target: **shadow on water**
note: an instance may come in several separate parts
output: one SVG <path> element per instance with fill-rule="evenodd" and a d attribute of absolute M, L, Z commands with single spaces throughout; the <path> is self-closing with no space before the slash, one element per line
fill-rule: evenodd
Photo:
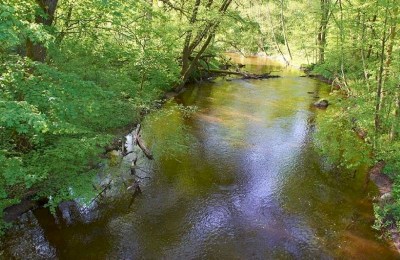
<path fill-rule="evenodd" d="M 143 185 L 143 193 L 130 205 L 130 196 L 121 196 L 106 202 L 95 212 L 79 212 L 74 216 L 65 216 L 67 210 L 56 219 L 43 209 L 27 215 L 7 236 L 3 244 L 3 256 L 21 258 L 88 258 L 155 259 L 159 258 L 176 259 L 189 258 L 242 259 L 335 258 L 389 259 L 398 258 L 397 253 L 385 242 L 379 240 L 371 227 L 373 220 L 371 199 L 377 192 L 372 188 L 366 191 L 362 189 L 364 171 L 360 170 L 355 178 L 345 172 L 339 172 L 325 163 L 315 151 L 312 136 L 316 116 L 320 113 L 310 106 L 317 96 L 327 96 L 329 89 L 327 85 L 311 79 L 298 77 L 298 72 L 282 70 L 282 78 L 263 80 L 239 80 L 227 81 L 220 79 L 213 83 L 205 83 L 192 86 L 175 100 L 178 104 L 197 106 L 198 110 L 191 118 L 182 118 L 179 112 L 159 114 L 146 120 L 154 121 L 147 124 L 148 140 L 157 155 L 150 180 Z M 247 69 L 263 72 L 282 68 L 266 66 L 266 60 L 253 58 L 238 62 L 250 64 Z M 189 136 L 182 149 L 169 148 Z"/>

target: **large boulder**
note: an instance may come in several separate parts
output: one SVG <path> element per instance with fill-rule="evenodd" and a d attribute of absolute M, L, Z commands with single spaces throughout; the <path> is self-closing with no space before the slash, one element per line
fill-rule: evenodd
<path fill-rule="evenodd" d="M 318 108 L 326 108 L 330 105 L 329 104 L 328 100 L 324 99 L 322 99 L 314 103 L 314 106 Z"/>

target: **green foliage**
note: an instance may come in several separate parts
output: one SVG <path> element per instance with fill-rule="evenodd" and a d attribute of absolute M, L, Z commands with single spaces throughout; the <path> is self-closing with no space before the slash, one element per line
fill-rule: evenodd
<path fill-rule="evenodd" d="M 313 72 L 334 80 L 333 84 L 341 88 L 341 98 L 335 97 L 334 101 L 336 106 L 329 109 L 330 125 L 335 127 L 330 128 L 322 123 L 320 132 L 327 132 L 318 135 L 319 141 L 330 147 L 323 152 L 333 161 L 348 166 L 354 166 L 355 153 L 361 158 L 361 162 L 371 166 L 378 161 L 384 161 L 386 165 L 384 171 L 393 181 L 392 197 L 375 206 L 376 221 L 375 227 L 379 229 L 395 226 L 399 227 L 400 215 L 400 134 L 400 127 L 399 79 L 400 67 L 398 61 L 400 53 L 398 48 L 399 38 L 395 35 L 398 30 L 399 13 L 396 1 L 387 0 L 374 3 L 367 1 L 356 1 L 351 5 L 345 4 L 341 6 L 333 5 L 331 11 L 336 18 L 329 25 L 329 32 L 328 43 L 325 50 L 325 61 L 314 68 Z M 347 137 L 352 130 L 363 134 L 362 145 L 358 144 Z M 337 127 L 340 127 L 343 141 L 341 145 L 333 139 L 337 138 Z"/>
<path fill-rule="evenodd" d="M 20 44 L 28 38 L 33 42 L 38 42 L 47 43 L 53 38 L 43 25 L 34 23 L 34 10 L 38 8 L 34 1 L 26 0 L 3 0 L 0 4 L 0 51 L 6 51 L 10 49 L 15 49 Z"/>
<path fill-rule="evenodd" d="M 1 137 L 0 149 L 2 152 L 0 157 L 1 173 L 0 180 L 3 205 L 8 205 L 23 197 L 27 189 L 34 190 L 38 197 L 43 197 L 51 196 L 60 200 L 85 195 L 82 191 L 86 190 L 86 196 L 93 193 L 90 180 L 95 172 L 89 162 L 99 161 L 98 156 L 102 149 L 112 138 L 106 133 L 117 127 L 121 127 L 131 123 L 132 119 L 125 116 L 125 112 L 136 111 L 135 105 L 118 98 L 115 91 L 101 87 L 93 82 L 85 80 L 75 74 L 68 72 L 62 72 L 52 67 L 42 64 L 38 64 L 13 56 L 9 56 L 3 60 L 1 82 L 0 121 Z M 74 197 L 70 194 L 69 190 L 74 190 Z"/>
<path fill-rule="evenodd" d="M 221 29 L 223 34 L 216 38 L 216 46 L 220 47 L 224 51 L 228 50 L 230 51 L 246 53 L 256 53 L 260 50 L 259 41 L 260 25 L 252 19 L 244 18 L 245 16 L 240 13 L 240 11 L 232 11 L 227 18 L 226 26 Z"/>
<path fill-rule="evenodd" d="M 378 161 L 386 161 L 385 173 L 389 175 L 394 182 L 393 189 L 393 199 L 387 202 L 384 207 L 377 207 L 377 226 L 381 227 L 388 218 L 395 224 L 400 218 L 399 176 L 400 170 L 400 97 L 399 78 L 400 70 L 399 27 L 400 15 L 397 1 L 392 0 L 376 1 L 355 0 L 350 2 L 326 0 L 322 1 L 296 1 L 274 0 L 272 1 L 244 1 L 239 9 L 241 15 L 256 23 L 257 37 L 249 36 L 236 40 L 235 48 L 243 52 L 262 52 L 275 56 L 285 56 L 284 60 L 293 65 L 316 64 L 309 68 L 304 65 L 308 73 L 322 76 L 332 81 L 332 90 L 339 89 L 338 93 L 333 93 L 329 99 L 331 104 L 325 113 L 318 113 L 316 139 L 316 146 L 331 164 L 342 168 L 357 169 L 360 165 L 371 166 Z"/>
<path fill-rule="evenodd" d="M 330 107 L 326 112 L 318 115 L 317 122 L 318 128 L 315 135 L 316 139 L 316 145 L 319 151 L 324 155 L 331 164 L 354 171 L 362 166 L 371 164 L 371 160 L 370 155 L 372 150 L 370 145 L 358 137 L 354 129 L 355 121 L 348 117 L 349 112 L 341 108 L 342 104 L 340 103 L 347 103 L 349 100 L 341 100 L 338 96 L 335 100 L 335 105 Z"/>
<path fill-rule="evenodd" d="M 283 54 L 289 60 L 289 46 L 293 55 L 292 65 L 300 57 L 302 63 L 316 63 L 322 47 L 317 44 L 323 11 L 318 1 L 250 1 L 232 2 L 230 11 L 220 13 L 221 0 L 201 2 L 196 19 L 190 20 L 196 1 L 172 1 L 168 4 L 134 0 L 98 1 L 83 0 L 58 2 L 53 25 L 45 26 L 37 21 L 47 12 L 32 0 L 5 0 L 0 3 L 0 209 L 16 203 L 32 190 L 38 197 L 49 197 L 49 206 L 53 208 L 62 200 L 70 199 L 89 200 L 94 194 L 92 183 L 103 147 L 113 139 L 113 133 L 135 122 L 145 113 L 153 109 L 153 103 L 164 92 L 183 82 L 181 70 L 185 63 L 182 56 L 186 35 L 192 35 L 187 48 L 192 48 L 186 60 L 201 68 L 218 68 L 220 61 L 218 53 L 229 50 L 251 53 Z M 314 72 L 334 80 L 334 85 L 341 86 L 341 93 L 332 96 L 332 106 L 318 117 L 317 146 L 332 164 L 345 168 L 355 169 L 362 165 L 370 165 L 379 159 L 387 162 L 386 171 L 394 181 L 393 202 L 377 209 L 379 227 L 389 218 L 400 221 L 400 202 L 400 153 L 399 85 L 400 63 L 399 39 L 394 32 L 399 21 L 398 8 L 395 1 L 389 0 L 375 2 L 357 0 L 351 2 L 329 1 L 329 17 L 323 63 L 313 68 Z M 191 145 L 195 144 L 195 138 L 188 135 L 183 123 L 193 111 L 179 106 L 151 114 L 144 124 L 146 140 L 158 158 L 176 159 L 189 153 Z M 38 63 L 24 57 L 28 52 L 29 41 L 47 50 L 46 63 Z M 202 71 L 195 70 L 188 78 L 200 78 Z M 384 94 L 380 97 L 376 90 L 381 82 Z M 205 56 L 194 62 L 196 54 Z M 208 45 L 204 45 L 209 35 L 212 39 Z M 364 138 L 358 138 L 356 132 L 365 134 Z M 376 126 L 376 114 L 380 125 Z M 377 110 L 377 100 L 381 103 Z"/>
<path fill-rule="evenodd" d="M 164 23 L 169 19 L 168 14 L 143 2 L 133 1 L 99 1 L 58 2 L 55 24 L 47 27 L 34 21 L 37 16 L 46 16 L 36 1 L 24 0 L 13 1 L 5 0 L 0 5 L 0 210 L 18 202 L 28 194 L 35 194 L 36 198 L 49 197 L 49 205 L 53 210 L 62 200 L 77 199 L 82 203 L 91 199 L 96 192 L 92 185 L 105 146 L 115 138 L 113 133 L 139 120 L 141 116 L 162 93 L 170 89 L 179 81 L 178 44 L 180 40 L 174 23 Z M 27 51 L 25 44 L 27 40 L 47 47 L 47 63 L 38 63 L 22 56 Z M 0 221 L 0 228 L 7 226 Z"/>

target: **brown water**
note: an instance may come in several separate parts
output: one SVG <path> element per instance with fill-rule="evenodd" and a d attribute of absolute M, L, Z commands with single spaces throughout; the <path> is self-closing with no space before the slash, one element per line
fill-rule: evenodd
<path fill-rule="evenodd" d="M 378 239 L 378 233 L 372 230 L 373 218 L 372 197 L 377 194 L 374 188 L 363 189 L 364 177 L 363 170 L 354 175 L 329 167 L 315 151 L 312 137 L 316 115 L 324 112 L 315 110 L 310 106 L 317 96 L 326 96 L 329 90 L 328 86 L 312 79 L 299 77 L 298 72 L 281 71 L 282 78 L 263 80 L 239 80 L 227 81 L 220 79 L 214 83 L 200 84 L 191 87 L 175 101 L 184 105 L 195 105 L 199 110 L 190 118 L 183 118 L 181 112 L 160 113 L 147 119 L 147 131 L 166 138 L 163 142 L 152 142 L 152 147 L 158 156 L 152 168 L 151 179 L 141 182 L 143 193 L 132 201 L 130 196 L 124 195 L 107 201 L 94 211 L 63 210 L 63 216 L 55 220 L 44 208 L 26 215 L 4 240 L 2 254 L 3 258 L 32 259 L 56 258 L 65 259 L 300 259 L 318 258 L 395 259 L 400 257 L 389 244 Z M 259 72 L 280 69 L 276 67 L 265 66 L 265 59 L 241 59 L 241 63 L 250 63 L 249 69 Z M 192 143 L 189 148 L 175 149 L 169 148 L 180 143 L 184 138 Z M 173 105 L 168 103 L 164 110 Z"/>

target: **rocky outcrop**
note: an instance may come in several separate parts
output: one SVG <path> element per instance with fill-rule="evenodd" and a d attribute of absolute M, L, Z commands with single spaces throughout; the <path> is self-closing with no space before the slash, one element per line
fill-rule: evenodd
<path fill-rule="evenodd" d="M 326 108 L 330 105 L 329 104 L 328 100 L 324 99 L 322 99 L 314 103 L 314 106 L 318 108 Z"/>

